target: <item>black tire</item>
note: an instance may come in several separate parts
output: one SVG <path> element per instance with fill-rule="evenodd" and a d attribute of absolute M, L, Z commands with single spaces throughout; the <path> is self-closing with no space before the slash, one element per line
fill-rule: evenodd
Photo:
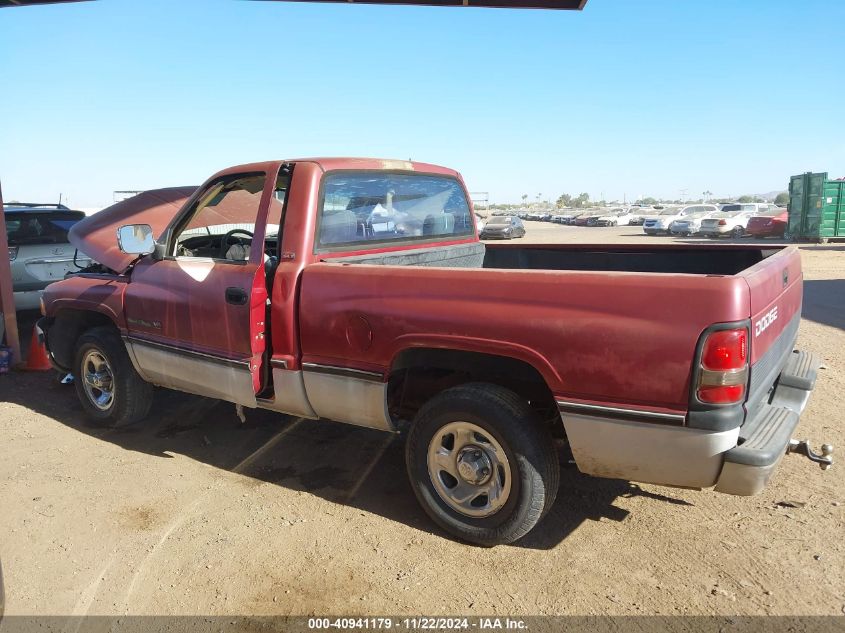
<path fill-rule="evenodd" d="M 731 237 L 736 238 L 741 238 L 744 236 L 745 232 L 744 228 L 740 226 L 737 226 L 732 229 L 731 233 Z"/>
<path fill-rule="evenodd" d="M 471 383 L 446 390 L 428 401 L 416 415 L 406 443 L 406 465 L 411 485 L 422 507 L 435 523 L 451 534 L 465 541 L 484 546 L 491 546 L 513 542 L 524 536 L 539 522 L 552 506 L 558 490 L 560 473 L 556 449 L 548 429 L 542 426 L 526 402 L 513 392 L 500 386 L 484 383 Z M 428 451 L 433 439 L 446 425 L 460 421 L 480 427 L 501 446 L 509 462 L 510 492 L 506 501 L 495 513 L 482 517 L 471 517 L 451 507 L 437 491 L 428 469 Z"/>
<path fill-rule="evenodd" d="M 142 379 L 133 366 L 120 336 L 113 327 L 104 326 L 90 329 L 81 335 L 78 340 L 74 363 L 74 383 L 78 398 L 88 416 L 108 426 L 117 427 L 127 426 L 143 419 L 149 411 L 153 395 L 153 386 Z M 106 360 L 111 371 L 111 391 L 113 396 L 109 405 L 104 407 L 98 406 L 86 390 L 85 384 L 85 368 L 83 364 L 91 351 L 98 353 Z"/>

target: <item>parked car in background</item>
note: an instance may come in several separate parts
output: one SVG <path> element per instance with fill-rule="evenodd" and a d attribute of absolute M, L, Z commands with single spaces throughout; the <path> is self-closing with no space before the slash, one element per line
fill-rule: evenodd
<path fill-rule="evenodd" d="M 573 224 L 575 219 L 585 211 L 582 210 L 570 209 L 566 209 L 563 213 L 558 215 L 560 219 L 560 223 L 567 225 Z"/>
<path fill-rule="evenodd" d="M 788 225 L 788 209 L 775 206 L 760 214 L 750 218 L 746 227 L 746 232 L 751 236 L 760 238 L 769 237 L 784 238 Z"/>
<path fill-rule="evenodd" d="M 597 226 L 623 226 L 630 225 L 634 219 L 638 219 L 639 215 L 635 215 L 633 208 L 612 208 L 603 215 L 598 217 L 595 224 Z"/>
<path fill-rule="evenodd" d="M 685 206 L 663 208 L 656 216 L 645 221 L 643 226 L 645 234 L 654 235 L 661 233 L 669 234 L 671 225 L 677 221 L 697 213 L 712 213 L 718 210 L 715 205 L 687 205 Z"/>
<path fill-rule="evenodd" d="M 671 221 L 668 225 L 669 233 L 676 235 L 692 235 L 696 234 L 700 231 L 701 223 L 705 218 L 711 217 L 719 213 L 719 209 L 717 205 L 709 204 L 699 204 L 683 207 L 678 217 Z"/>
<path fill-rule="evenodd" d="M 484 219 L 480 215 L 476 214 L 475 215 L 477 229 L 479 233 L 484 229 L 486 223 Z"/>
<path fill-rule="evenodd" d="M 747 225 L 750 219 L 759 213 L 762 206 L 767 211 L 769 206 L 757 203 L 737 204 L 725 205 L 717 216 L 702 220 L 700 232 L 703 235 L 716 238 L 722 236 L 729 235 L 733 237 L 741 237 L 745 235 Z"/>
<path fill-rule="evenodd" d="M 636 226 L 642 225 L 646 218 L 657 213 L 657 212 L 653 207 L 631 206 L 631 218 L 629 221 L 629 225 Z"/>
<path fill-rule="evenodd" d="M 643 223 L 643 230 L 646 235 L 657 235 L 661 233 L 668 233 L 668 228 L 669 224 L 680 217 L 679 212 L 681 207 L 668 207 L 661 210 L 657 211 L 652 215 L 646 216 Z"/>
<path fill-rule="evenodd" d="M 594 208 L 587 210 L 581 214 L 574 220 L 573 224 L 577 226 L 595 226 L 598 219 L 604 212 Z"/>
<path fill-rule="evenodd" d="M 68 272 L 74 272 L 91 264 L 90 259 L 80 254 L 69 244 L 67 235 L 69 228 L 86 216 L 83 212 L 72 210 L 62 204 L 4 203 L 3 207 L 8 241 L 8 255 L 11 265 L 15 310 L 31 310 L 39 308 L 42 291 L 48 284 L 63 279 Z"/>
<path fill-rule="evenodd" d="M 510 239 L 524 237 L 526 233 L 523 223 L 517 216 L 498 216 L 492 218 L 479 233 L 481 239 Z"/>

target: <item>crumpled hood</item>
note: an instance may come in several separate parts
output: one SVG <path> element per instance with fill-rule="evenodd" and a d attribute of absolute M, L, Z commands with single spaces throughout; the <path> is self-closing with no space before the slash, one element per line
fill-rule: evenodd
<path fill-rule="evenodd" d="M 149 224 L 152 228 L 156 240 L 197 188 L 196 185 L 149 190 L 117 203 L 82 220 L 73 226 L 68 233 L 69 242 L 82 252 L 101 264 L 119 273 L 124 272 L 137 257 L 120 251 L 117 242 L 117 230 L 122 226 L 130 224 Z"/>

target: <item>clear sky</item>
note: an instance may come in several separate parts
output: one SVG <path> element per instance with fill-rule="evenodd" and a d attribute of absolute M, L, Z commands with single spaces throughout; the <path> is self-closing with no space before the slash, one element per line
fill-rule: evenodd
<path fill-rule="evenodd" d="M 562 192 L 631 200 L 639 195 L 678 197 L 682 188 L 695 198 L 708 189 L 718 196 L 784 189 L 790 175 L 812 170 L 845 177 L 845 0 L 589 0 L 583 12 L 251 2 L 239 0 L 103 0 L 96 2 L 0 10 L 0 179 L 5 199 L 54 201 L 61 192 L 76 207 L 104 206 L 112 201 L 112 191 L 201 183 L 216 170 L 242 162 L 312 155 L 358 155 L 420 160 L 448 165 L 462 171 L 471 191 L 489 191 L 493 201 L 517 201 L 523 193 L 555 199 Z"/>

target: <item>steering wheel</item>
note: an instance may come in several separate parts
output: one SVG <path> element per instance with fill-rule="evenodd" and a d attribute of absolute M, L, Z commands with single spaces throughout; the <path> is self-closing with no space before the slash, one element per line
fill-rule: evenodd
<path fill-rule="evenodd" d="M 247 235 L 250 239 L 253 238 L 253 233 L 244 229 L 234 229 L 227 232 L 222 238 L 218 259 L 224 259 L 230 246 L 229 241 L 233 235 L 239 233 Z M 237 243 L 242 244 L 242 240 L 237 239 Z"/>

